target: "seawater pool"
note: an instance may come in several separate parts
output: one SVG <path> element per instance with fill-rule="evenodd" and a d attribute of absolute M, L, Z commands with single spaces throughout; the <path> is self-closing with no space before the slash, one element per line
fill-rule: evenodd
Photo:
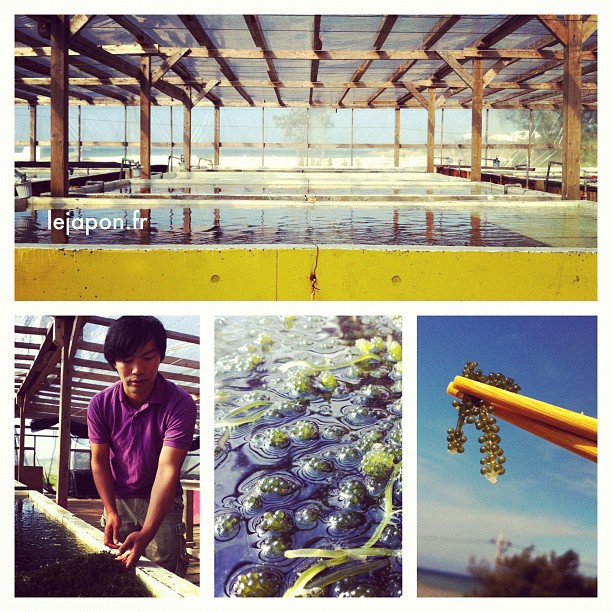
<path fill-rule="evenodd" d="M 269 597 L 314 595 L 331 597 L 400 596 L 402 580 L 401 543 L 402 539 L 401 418 L 401 321 L 399 317 L 286 317 L 217 317 L 215 333 L 215 596 L 220 597 Z M 308 569 L 313 580 L 301 582 L 298 575 Z"/>
<path fill-rule="evenodd" d="M 41 568 L 46 565 L 90 551 L 80 543 L 77 538 L 57 521 L 48 518 L 44 512 L 37 508 L 30 498 L 19 494 L 15 499 L 15 571 L 29 571 Z"/>
<path fill-rule="evenodd" d="M 92 198 L 91 207 L 76 208 L 69 211 L 67 243 L 78 245 L 173 245 L 307 244 L 326 245 L 337 244 L 460 247 L 550 247 L 580 249 L 597 248 L 597 208 L 589 203 L 543 202 L 435 202 L 427 204 L 405 203 L 301 203 L 293 202 L 264 204 L 239 202 L 205 203 L 196 206 L 188 201 L 163 201 L 152 208 L 139 208 L 136 197 L 128 204 L 118 199 L 116 208 L 95 208 L 96 200 Z M 50 210 L 27 210 L 15 214 L 15 243 L 52 244 Z"/>

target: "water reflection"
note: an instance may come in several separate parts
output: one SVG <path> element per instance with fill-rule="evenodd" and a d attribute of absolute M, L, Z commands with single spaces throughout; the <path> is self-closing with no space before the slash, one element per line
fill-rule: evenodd
<path fill-rule="evenodd" d="M 54 210 L 20 212 L 15 215 L 15 239 L 17 243 L 28 243 L 90 245 L 243 244 L 319 244 L 509 247 L 559 246 L 583 248 L 596 248 L 596 217 L 569 208 L 548 206 L 529 208 L 483 207 L 478 210 L 452 207 L 428 208 L 420 206 L 390 205 L 368 206 L 335 205 L 327 204 L 268 206 L 251 205 L 219 207 L 212 205 L 195 208 L 164 208 L 121 210 L 75 209 L 71 211 Z"/>

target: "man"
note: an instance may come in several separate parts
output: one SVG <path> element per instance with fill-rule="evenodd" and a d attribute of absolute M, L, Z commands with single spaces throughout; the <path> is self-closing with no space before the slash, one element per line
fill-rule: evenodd
<path fill-rule="evenodd" d="M 105 545 L 118 550 L 117 559 L 128 569 L 134 568 L 141 555 L 183 577 L 187 569 L 184 534 L 182 492 L 179 479 L 181 467 L 192 441 L 196 419 L 196 404 L 189 394 L 164 378 L 158 371 L 166 350 L 166 331 L 158 318 L 147 316 L 124 316 L 115 321 L 109 328 L 104 344 L 104 357 L 118 373 L 120 380 L 91 399 L 88 411 L 88 424 L 93 477 L 104 506 L 102 521 Z"/>

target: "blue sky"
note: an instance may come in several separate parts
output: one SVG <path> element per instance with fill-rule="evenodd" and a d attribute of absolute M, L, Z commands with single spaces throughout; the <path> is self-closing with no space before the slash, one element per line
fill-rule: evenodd
<path fill-rule="evenodd" d="M 494 562 L 496 546 L 489 540 L 495 540 L 500 532 L 512 544 L 508 553 L 520 553 L 526 546 L 535 545 L 535 554 L 575 550 L 580 556 L 582 573 L 596 574 L 597 511 L 596 464 L 502 421 L 500 425 L 501 444 L 507 457 L 506 472 L 494 486 L 479 473 L 481 456 L 475 428 L 467 425 L 464 431 L 468 438 L 463 455 L 450 455 L 446 448 L 446 429 L 456 426 L 457 414 L 446 391 L 447 384 L 460 373 L 467 360 L 477 361 L 484 372 L 498 371 L 515 379 L 522 388 L 522 395 L 597 417 L 597 322 L 595 317 L 442 317 L 418 317 L 418 566 L 464 574 L 471 557 Z"/>

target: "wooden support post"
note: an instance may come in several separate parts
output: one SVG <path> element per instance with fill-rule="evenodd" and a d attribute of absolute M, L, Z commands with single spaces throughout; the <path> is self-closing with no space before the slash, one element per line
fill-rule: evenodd
<path fill-rule="evenodd" d="M 581 93 L 582 74 L 580 57 L 582 49 L 581 15 L 567 15 L 566 22 L 568 35 L 565 50 L 563 82 L 563 125 L 562 180 L 562 199 L 567 200 L 580 200 L 580 164 L 581 142 L 581 108 L 582 104 Z"/>
<path fill-rule="evenodd" d="M 124 105 L 124 144 L 123 142 L 124 149 L 124 153 L 123 158 L 127 158 L 128 136 L 128 109 L 127 105 Z"/>
<path fill-rule="evenodd" d="M 264 167 L 265 165 L 265 107 L 262 107 L 261 112 L 262 121 L 261 128 L 261 166 Z"/>
<path fill-rule="evenodd" d="M 68 505 L 70 459 L 71 451 L 70 422 L 71 414 L 72 373 L 73 369 L 70 353 L 70 338 L 75 317 L 67 316 L 56 316 L 54 323 L 54 343 L 61 347 L 60 374 L 59 423 L 59 453 L 56 498 L 56 503 L 66 509 Z"/>
<path fill-rule="evenodd" d="M 50 126 L 51 148 L 50 177 L 50 192 L 53 197 L 64 197 L 68 195 L 69 186 L 68 165 L 68 119 L 69 115 L 68 100 L 68 49 L 69 17 L 65 15 L 50 16 L 50 30 L 51 48 L 50 71 L 51 78 L 50 91 L 50 105 L 51 113 Z M 51 238 L 53 243 L 67 243 L 66 210 L 51 210 Z"/>
<path fill-rule="evenodd" d="M 485 166 L 487 166 L 489 151 L 489 110 L 491 109 L 486 109 L 485 118 L 485 127 L 484 148 L 484 152 Z"/>
<path fill-rule="evenodd" d="M 183 115 L 183 153 L 185 161 L 185 167 L 187 171 L 191 171 L 192 142 L 192 132 L 191 125 L 192 111 L 191 106 L 185 105 Z"/>
<path fill-rule="evenodd" d="M 401 111 L 399 108 L 395 108 L 395 120 L 394 143 L 394 167 L 399 169 L 400 161 L 400 115 Z"/>
<path fill-rule="evenodd" d="M 310 139 L 310 107 L 306 107 L 306 149 L 305 158 L 306 162 L 305 164 L 307 168 L 309 165 L 309 161 Z M 352 165 L 352 151 L 351 153 L 351 167 Z"/>
<path fill-rule="evenodd" d="M 443 154 L 444 148 L 444 108 L 442 108 L 441 111 L 440 135 L 440 164 L 443 165 L 444 163 L 444 158 Z"/>
<path fill-rule="evenodd" d="M 526 186 L 527 189 L 529 189 L 529 174 L 531 165 L 531 161 L 532 143 L 534 127 L 533 116 L 533 109 L 529 109 L 529 129 L 528 138 L 527 161 Z"/>
<path fill-rule="evenodd" d="M 20 429 L 19 441 L 18 462 L 18 480 L 21 481 L 22 475 L 22 469 L 25 464 L 25 438 L 26 436 L 25 431 L 26 427 L 25 422 L 26 417 L 25 417 L 27 402 L 27 395 L 24 395 L 19 398 Z"/>
<path fill-rule="evenodd" d="M 427 173 L 435 173 L 435 120 L 436 102 L 435 89 L 431 88 L 429 90 L 428 103 L 428 116 L 427 139 Z"/>
<path fill-rule="evenodd" d="M 354 110 L 356 109 L 351 109 L 351 131 L 350 154 L 350 164 L 351 168 L 353 167 L 354 159 Z"/>
<path fill-rule="evenodd" d="M 142 56 L 140 60 L 140 163 L 142 167 L 141 178 L 146 179 L 151 179 L 151 60 L 150 56 Z"/>
<path fill-rule="evenodd" d="M 473 59 L 473 78 L 472 101 L 472 127 L 471 150 L 471 181 L 476 182 L 480 182 L 481 178 L 482 164 L 482 117 L 483 95 L 483 59 Z"/>
<path fill-rule="evenodd" d="M 37 162 L 37 105 L 31 104 L 29 105 L 30 123 L 30 127 L 29 160 L 33 162 Z"/>
<path fill-rule="evenodd" d="M 82 129 L 81 121 L 82 117 L 81 116 L 81 108 L 80 104 L 77 108 L 77 162 L 81 162 L 81 127 Z"/>
<path fill-rule="evenodd" d="M 213 155 L 213 166 L 218 169 L 220 162 L 220 108 L 215 106 L 214 111 L 214 139 L 213 148 L 214 146 Z"/>

